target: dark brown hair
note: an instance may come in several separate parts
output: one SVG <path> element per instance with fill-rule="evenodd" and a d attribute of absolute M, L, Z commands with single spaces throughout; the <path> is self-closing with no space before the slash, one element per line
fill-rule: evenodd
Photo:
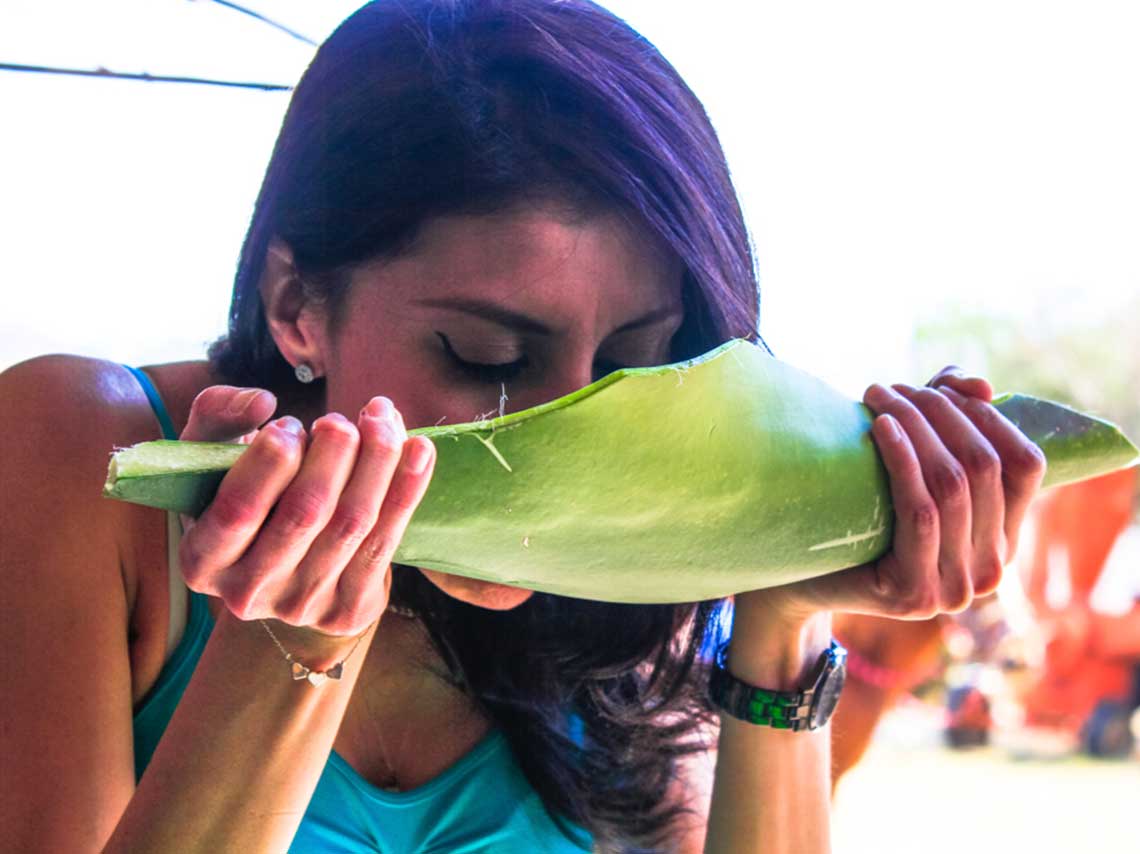
<path fill-rule="evenodd" d="M 313 298 L 326 301 L 335 327 L 351 270 L 364 262 L 399 255 L 427 219 L 446 214 L 492 212 L 532 200 L 559 199 L 578 211 L 613 210 L 635 219 L 671 247 L 684 264 L 684 322 L 671 344 L 673 360 L 695 356 L 734 336 L 758 341 L 759 295 L 750 244 L 721 147 L 702 105 L 653 45 L 612 14 L 587 0 L 381 0 L 357 10 L 322 46 L 294 92 L 258 197 L 235 279 L 228 333 L 208 350 L 213 369 L 232 383 L 279 389 L 295 380 L 269 333 L 257 288 L 270 239 L 278 238 L 291 248 L 300 277 Z M 517 761 L 553 817 L 585 826 L 602 851 L 666 851 L 681 807 L 664 801 L 679 755 L 709 748 L 690 739 L 699 724 L 715 720 L 704 696 L 708 650 L 723 622 L 725 600 L 677 605 L 621 605 L 539 594 L 506 613 L 471 606 L 445 595 L 413 568 L 396 567 L 391 601 L 417 610 L 450 672 L 444 676 L 475 699 L 508 738 Z"/>

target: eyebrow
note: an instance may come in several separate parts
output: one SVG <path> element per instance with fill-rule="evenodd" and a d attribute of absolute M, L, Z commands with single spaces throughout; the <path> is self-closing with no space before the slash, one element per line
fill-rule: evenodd
<path fill-rule="evenodd" d="M 496 303 L 470 298 L 455 297 L 457 298 L 431 298 L 414 301 L 413 304 L 454 310 L 477 316 L 518 331 L 548 336 L 552 334 L 552 330 L 534 317 L 509 309 Z M 634 330 L 664 320 L 679 317 L 679 313 L 669 308 L 658 308 L 617 328 L 613 334 Z"/>

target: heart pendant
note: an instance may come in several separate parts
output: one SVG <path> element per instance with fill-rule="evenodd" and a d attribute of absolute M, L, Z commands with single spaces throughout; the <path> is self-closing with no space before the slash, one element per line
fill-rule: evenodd
<path fill-rule="evenodd" d="M 292 678 L 296 681 L 305 679 L 310 673 L 309 668 L 298 662 L 293 662 L 291 666 Z"/>
<path fill-rule="evenodd" d="M 312 686 L 319 686 L 325 682 L 328 678 L 327 674 L 323 672 L 316 672 L 310 671 L 306 677 Z"/>
<path fill-rule="evenodd" d="M 342 662 L 329 669 L 325 673 L 329 679 L 337 680 L 341 679 L 343 672 L 343 662 Z"/>

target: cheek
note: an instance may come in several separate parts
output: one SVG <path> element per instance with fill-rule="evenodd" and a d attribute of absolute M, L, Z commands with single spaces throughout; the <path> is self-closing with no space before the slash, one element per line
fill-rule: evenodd
<path fill-rule="evenodd" d="M 509 610 L 519 606 L 532 597 L 535 591 L 453 575 L 416 566 L 419 571 L 441 590 L 450 596 L 475 606 L 496 610 Z"/>

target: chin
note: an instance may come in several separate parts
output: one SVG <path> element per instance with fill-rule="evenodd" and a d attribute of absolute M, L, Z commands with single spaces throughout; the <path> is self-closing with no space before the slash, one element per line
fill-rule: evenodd
<path fill-rule="evenodd" d="M 415 567 L 437 587 L 449 596 L 472 605 L 493 610 L 510 610 L 521 605 L 534 595 L 535 591 L 516 587 L 459 576 L 420 567 Z"/>

